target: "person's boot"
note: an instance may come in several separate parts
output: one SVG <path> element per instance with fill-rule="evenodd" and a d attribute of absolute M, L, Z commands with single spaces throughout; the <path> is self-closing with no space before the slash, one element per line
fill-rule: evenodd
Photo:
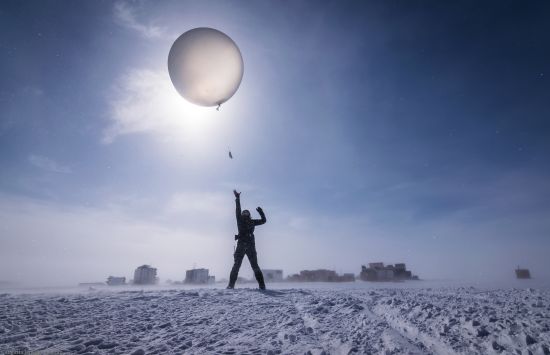
<path fill-rule="evenodd" d="M 257 271 L 256 273 L 255 271 L 255 275 L 259 285 L 259 289 L 261 290 L 265 290 L 266 288 L 262 272 L 261 271 Z"/>
<path fill-rule="evenodd" d="M 229 282 L 227 287 L 225 288 L 228 289 L 234 289 L 235 283 L 236 285 L 237 277 L 238 273 L 233 270 L 232 270 L 230 274 Z"/>

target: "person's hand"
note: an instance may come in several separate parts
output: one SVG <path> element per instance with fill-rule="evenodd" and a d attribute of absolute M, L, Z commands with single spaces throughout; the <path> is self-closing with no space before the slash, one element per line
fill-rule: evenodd
<path fill-rule="evenodd" d="M 258 213 L 261 213 L 259 214 L 263 213 L 263 211 L 261 207 L 257 207 L 257 209 L 256 209 Z"/>
<path fill-rule="evenodd" d="M 233 192 L 236 198 L 240 198 L 240 194 L 242 193 L 235 191 L 237 190 L 233 190 Z"/>

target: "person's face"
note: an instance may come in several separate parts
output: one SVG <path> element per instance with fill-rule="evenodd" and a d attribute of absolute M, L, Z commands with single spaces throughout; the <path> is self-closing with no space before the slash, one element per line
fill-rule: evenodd
<path fill-rule="evenodd" d="M 243 210 L 241 214 L 243 218 L 247 219 L 250 218 L 250 212 L 247 210 Z"/>

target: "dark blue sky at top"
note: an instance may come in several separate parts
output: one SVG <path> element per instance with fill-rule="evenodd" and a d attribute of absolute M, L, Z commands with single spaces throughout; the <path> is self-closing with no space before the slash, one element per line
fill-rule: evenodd
<path fill-rule="evenodd" d="M 246 75 L 236 96 L 247 97 L 243 121 L 231 133 L 231 145 L 243 164 L 226 179 L 256 185 L 265 204 L 306 214 L 312 218 L 343 223 L 339 218 L 367 216 L 381 230 L 422 222 L 444 224 L 449 217 L 473 226 L 503 219 L 518 227 L 527 226 L 522 236 L 547 249 L 548 226 L 542 219 L 550 216 L 550 33 L 550 3 L 543 1 L 392 1 L 182 2 L 127 2 L 135 11 L 137 20 L 167 28 L 169 33 L 178 33 L 200 25 L 220 28 L 234 38 L 243 53 Z M 183 186 L 202 192 L 220 184 L 221 177 L 183 157 L 183 170 L 173 170 L 158 155 L 148 134 L 122 135 L 109 145 L 100 142 L 104 131 L 110 125 L 109 104 L 113 85 L 128 68 L 162 67 L 171 39 L 144 39 L 113 20 L 113 1 L 1 1 L 0 14 L 0 191 L 6 196 L 24 196 L 73 206 L 101 204 L 113 194 L 169 195 Z M 28 162 L 31 156 L 45 157 L 70 168 L 70 175 L 41 171 Z"/>

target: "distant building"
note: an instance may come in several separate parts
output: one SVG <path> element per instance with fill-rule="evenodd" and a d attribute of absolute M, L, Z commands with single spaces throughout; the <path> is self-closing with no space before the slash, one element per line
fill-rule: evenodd
<path fill-rule="evenodd" d="M 216 282 L 215 280 L 215 276 L 211 275 L 209 275 L 208 278 L 208 283 L 211 284 L 215 283 Z"/>
<path fill-rule="evenodd" d="M 142 265 L 135 270 L 134 275 L 133 283 L 139 285 L 155 284 L 158 282 L 157 273 L 157 269 L 152 267 L 148 265 Z"/>
<path fill-rule="evenodd" d="M 406 270 L 406 265 L 403 263 L 398 263 L 394 265 L 390 265 L 384 266 L 384 262 L 377 262 L 373 263 L 368 263 L 369 267 L 362 266 L 362 269 L 359 278 L 364 281 L 393 281 L 410 280 L 417 279 L 419 277 L 412 275 L 412 271 Z"/>
<path fill-rule="evenodd" d="M 121 277 L 109 276 L 107 279 L 107 285 L 113 286 L 118 285 L 125 285 L 126 283 L 126 279 L 125 277 Z"/>
<path fill-rule="evenodd" d="M 518 267 L 515 271 L 516 277 L 518 279 L 530 279 L 531 277 L 529 269 L 520 269 L 519 265 Z"/>
<path fill-rule="evenodd" d="M 189 284 L 205 284 L 209 282 L 209 270 L 207 269 L 202 268 L 198 269 L 194 269 L 188 270 L 186 272 L 186 276 L 184 282 L 184 283 Z"/>
<path fill-rule="evenodd" d="M 321 269 L 316 270 L 304 270 L 300 271 L 300 274 L 296 274 L 292 275 L 287 278 L 288 281 L 301 282 L 340 282 L 355 281 L 355 278 L 353 274 L 345 274 L 342 276 L 338 275 L 335 271 L 331 270 Z"/>
<path fill-rule="evenodd" d="M 265 281 L 268 282 L 282 282 L 283 280 L 283 270 L 275 269 L 263 269 L 262 272 L 264 276 Z"/>

